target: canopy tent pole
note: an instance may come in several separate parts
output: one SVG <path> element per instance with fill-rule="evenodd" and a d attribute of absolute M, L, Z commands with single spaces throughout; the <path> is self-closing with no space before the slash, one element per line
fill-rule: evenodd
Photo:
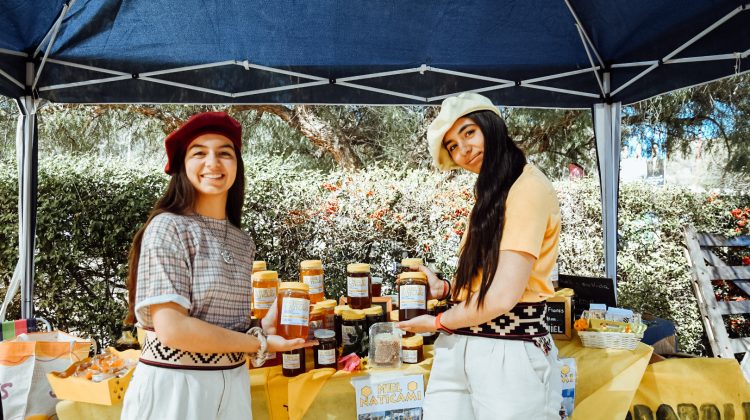
<path fill-rule="evenodd" d="M 621 119 L 621 102 L 614 103 L 601 103 L 593 105 L 593 117 L 596 142 L 602 206 L 605 271 L 606 277 L 613 279 L 615 287 L 615 294 L 617 298 L 617 227 L 620 159 L 621 129 L 620 123 Z M 610 87 L 609 73 L 604 73 L 604 84 L 605 90 L 609 91 Z"/>
<path fill-rule="evenodd" d="M 19 111 L 19 118 L 17 134 L 17 161 L 19 176 L 19 258 L 14 280 L 21 283 L 21 316 L 24 320 L 34 317 L 33 297 L 35 236 L 37 199 L 37 162 L 38 158 L 37 137 L 37 123 L 36 119 L 37 101 L 30 95 L 21 97 L 18 101 Z M 28 62 L 26 69 L 26 80 L 28 87 L 33 83 L 35 76 L 35 70 L 33 62 Z M 12 297 L 16 293 L 8 293 Z"/>

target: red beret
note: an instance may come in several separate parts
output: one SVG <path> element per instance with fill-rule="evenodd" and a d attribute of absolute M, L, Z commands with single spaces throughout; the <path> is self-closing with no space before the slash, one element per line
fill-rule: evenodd
<path fill-rule="evenodd" d="M 183 155 L 190 142 L 200 135 L 211 133 L 220 134 L 227 137 L 232 141 L 237 152 L 241 150 L 242 140 L 242 128 L 239 122 L 224 112 L 204 112 L 192 116 L 179 128 L 168 135 L 165 140 L 165 145 L 168 162 L 165 167 L 165 171 L 168 175 L 172 173 L 172 162 L 179 155 Z"/>

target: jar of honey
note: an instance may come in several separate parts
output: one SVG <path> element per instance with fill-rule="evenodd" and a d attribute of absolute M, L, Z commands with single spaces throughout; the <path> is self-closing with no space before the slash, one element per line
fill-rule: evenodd
<path fill-rule="evenodd" d="M 277 271 L 257 271 L 252 276 L 252 299 L 253 303 L 252 310 L 252 315 L 259 320 L 265 316 L 276 298 L 278 291 L 279 280 Z"/>
<path fill-rule="evenodd" d="M 399 297 L 399 321 L 406 321 L 418 316 L 423 315 L 427 313 L 427 277 L 425 273 L 417 271 L 416 272 L 410 271 L 401 274 L 397 285 Z"/>
<path fill-rule="evenodd" d="M 334 330 L 338 346 L 341 346 L 343 342 L 342 339 L 342 330 L 343 312 L 351 310 L 351 308 L 347 305 L 339 305 L 334 307 Z"/>
<path fill-rule="evenodd" d="M 308 285 L 309 289 L 310 300 L 313 304 L 325 299 L 324 292 L 324 280 L 322 262 L 321 260 L 305 260 L 300 263 L 300 281 Z"/>
<path fill-rule="evenodd" d="M 312 340 L 314 337 L 314 332 L 319 329 L 324 329 L 324 310 L 321 308 L 314 305 L 310 309 L 309 327 L 308 336 L 308 340 Z"/>
<path fill-rule="evenodd" d="M 315 306 L 319 308 L 323 311 L 323 328 L 328 329 L 334 332 L 335 326 L 334 315 L 335 315 L 334 311 L 336 306 L 336 301 L 332 299 L 329 299 L 318 302 Z"/>
<path fill-rule="evenodd" d="M 267 265 L 265 261 L 253 261 L 252 272 L 253 274 L 260 271 L 267 271 Z"/>
<path fill-rule="evenodd" d="M 371 293 L 372 297 L 380 297 L 382 293 L 382 278 L 380 277 L 372 277 L 371 289 Z"/>
<path fill-rule="evenodd" d="M 369 331 L 370 327 L 374 324 L 380 322 L 386 322 L 385 316 L 383 312 L 383 308 L 378 305 L 374 305 L 369 308 L 362 310 L 365 314 L 365 321 L 366 330 Z"/>
<path fill-rule="evenodd" d="M 305 348 L 302 348 L 285 352 L 282 355 L 282 372 L 284 377 L 293 377 L 305 373 L 306 369 L 305 360 Z"/>
<path fill-rule="evenodd" d="M 421 335 L 417 334 L 412 336 L 402 338 L 401 358 L 403 363 L 415 364 L 424 361 L 423 343 L 423 339 Z"/>
<path fill-rule="evenodd" d="M 281 282 L 279 288 L 277 303 L 278 318 L 277 325 L 277 334 L 287 339 L 293 339 L 298 338 L 307 339 L 309 330 L 310 312 L 310 305 L 307 285 L 299 282 Z"/>
<path fill-rule="evenodd" d="M 350 307 L 354 309 L 365 309 L 370 307 L 372 303 L 370 267 L 370 264 L 355 263 L 347 265 L 347 302 Z"/>
<path fill-rule="evenodd" d="M 327 329 L 320 329 L 315 331 L 314 338 L 318 340 L 318 345 L 314 347 L 314 363 L 316 369 L 323 368 L 337 368 L 337 346 L 334 331 Z"/>
<path fill-rule="evenodd" d="M 355 353 L 362 358 L 368 351 L 366 344 L 366 328 L 365 313 L 361 310 L 353 309 L 342 313 L 342 333 L 343 355 Z"/>
<path fill-rule="evenodd" d="M 400 272 L 415 272 L 419 271 L 419 266 L 423 264 L 423 258 L 404 258 L 401 262 Z"/>

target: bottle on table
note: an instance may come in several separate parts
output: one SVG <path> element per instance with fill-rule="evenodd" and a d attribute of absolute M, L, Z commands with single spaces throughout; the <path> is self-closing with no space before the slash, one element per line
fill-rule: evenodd
<path fill-rule="evenodd" d="M 423 339 L 421 335 L 417 334 L 409 337 L 402 338 L 402 346 L 401 359 L 403 363 L 414 364 L 422 362 L 424 360 L 423 343 Z"/>
<path fill-rule="evenodd" d="M 351 308 L 347 305 L 339 305 L 334 307 L 334 330 L 336 338 L 337 344 L 340 347 L 343 343 L 342 336 L 342 332 L 343 312 L 351 310 Z"/>
<path fill-rule="evenodd" d="M 293 339 L 297 338 L 308 339 L 310 315 L 310 304 L 308 292 L 309 287 L 305 284 L 300 282 L 280 282 L 277 303 L 278 318 L 277 323 L 277 334 L 287 339 Z"/>
<path fill-rule="evenodd" d="M 324 291 L 324 274 L 321 260 L 305 260 L 300 263 L 300 281 L 308 285 L 309 287 L 309 294 L 311 303 L 315 304 L 316 303 L 325 300 Z"/>
<path fill-rule="evenodd" d="M 305 348 L 301 348 L 295 350 L 284 352 L 282 355 L 282 372 L 284 377 L 294 377 L 306 372 L 305 355 Z"/>
<path fill-rule="evenodd" d="M 314 338 L 317 339 L 319 344 L 314 347 L 314 362 L 316 369 L 323 368 L 337 368 L 337 345 L 334 331 L 327 329 L 320 329 L 315 331 Z"/>
<path fill-rule="evenodd" d="M 371 278 L 370 271 L 370 264 L 354 263 L 347 266 L 347 304 L 353 309 L 364 309 L 369 308 L 372 304 Z"/>
<path fill-rule="evenodd" d="M 252 315 L 260 321 L 266 315 L 277 296 L 279 283 L 278 274 L 276 271 L 257 271 L 252 276 Z"/>
<path fill-rule="evenodd" d="M 361 310 L 353 309 L 342 313 L 342 340 L 343 350 L 342 355 L 347 355 L 351 353 L 355 353 L 362 358 L 367 352 L 366 340 L 367 336 L 366 325 L 366 314 Z"/>
<path fill-rule="evenodd" d="M 409 271 L 401 274 L 398 281 L 397 285 L 399 300 L 399 321 L 406 321 L 416 317 L 427 313 L 427 293 L 428 283 L 426 274 L 418 271 Z"/>

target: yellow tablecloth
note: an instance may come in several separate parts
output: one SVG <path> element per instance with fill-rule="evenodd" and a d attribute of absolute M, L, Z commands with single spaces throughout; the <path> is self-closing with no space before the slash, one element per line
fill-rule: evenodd
<path fill-rule="evenodd" d="M 287 378 L 282 375 L 280 366 L 250 370 L 253 416 L 254 420 L 305 419 L 356 419 L 356 411 L 352 378 L 369 374 L 389 374 L 389 370 L 350 373 L 325 369 L 313 370 L 294 378 Z M 574 414 L 576 419 L 605 418 L 621 419 L 625 417 L 648 363 L 651 353 L 651 347 L 640 343 L 634 351 L 583 348 L 578 339 L 567 341 L 556 341 L 561 357 L 575 357 L 578 369 L 578 376 L 576 390 L 576 406 Z M 57 407 L 59 420 L 80 419 L 118 419 L 121 406 L 105 406 L 67 401 L 61 401 Z M 403 374 L 423 374 L 427 384 L 432 363 L 432 348 L 428 345 L 425 352 L 425 361 L 416 365 L 403 365 L 399 372 Z M 601 411 L 606 406 L 606 414 Z"/>

